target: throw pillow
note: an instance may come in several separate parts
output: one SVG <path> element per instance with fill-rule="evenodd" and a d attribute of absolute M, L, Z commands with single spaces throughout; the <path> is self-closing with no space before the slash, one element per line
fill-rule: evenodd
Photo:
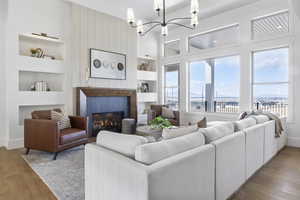
<path fill-rule="evenodd" d="M 207 128 L 207 120 L 205 116 L 203 119 L 197 122 L 198 129 L 199 128 Z"/>
<path fill-rule="evenodd" d="M 196 132 L 198 129 L 198 127 L 194 125 L 194 126 L 181 127 L 177 128 L 167 128 L 163 129 L 162 135 L 163 139 L 169 139 L 178 137 L 186 135 L 192 133 Z"/>
<path fill-rule="evenodd" d="M 58 122 L 58 126 L 59 130 L 66 129 L 66 128 L 70 128 L 71 126 L 70 120 L 68 116 L 62 113 L 57 112 L 55 111 L 51 111 L 51 119 L 56 121 Z"/>
<path fill-rule="evenodd" d="M 170 119 L 174 119 L 175 117 L 173 110 L 166 107 L 162 107 L 162 117 L 165 118 Z"/>
<path fill-rule="evenodd" d="M 248 114 L 245 110 L 244 112 L 240 113 L 239 118 L 238 116 L 238 120 L 241 120 L 246 118 Z"/>

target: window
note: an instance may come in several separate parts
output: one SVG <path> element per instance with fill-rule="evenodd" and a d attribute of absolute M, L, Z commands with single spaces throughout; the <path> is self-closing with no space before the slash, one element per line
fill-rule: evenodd
<path fill-rule="evenodd" d="M 290 32 L 289 31 L 289 13 L 290 12 L 287 11 L 283 12 L 264 17 L 259 18 L 252 21 L 252 39 L 258 39 L 266 37 L 275 36 Z"/>
<path fill-rule="evenodd" d="M 268 111 L 280 114 L 282 116 L 287 116 L 288 110 L 288 76 L 289 54 L 289 48 L 280 48 L 278 49 L 274 49 L 262 51 L 258 51 L 253 53 L 253 98 L 254 108 L 259 110 Z"/>
<path fill-rule="evenodd" d="M 239 111 L 240 73 L 239 56 L 229 56 L 231 57 L 226 57 L 210 59 L 203 61 L 190 63 L 190 110 L 193 112 L 214 112 L 231 113 L 235 113 Z"/>
<path fill-rule="evenodd" d="M 224 46 L 238 43 L 239 39 L 239 25 L 235 25 L 233 26 L 232 26 L 213 31 L 206 33 L 193 36 L 189 38 L 189 52 L 193 52 L 205 49 Z"/>
<path fill-rule="evenodd" d="M 181 41 L 178 40 L 174 41 L 168 42 L 164 44 L 164 56 L 166 57 L 180 55 L 180 42 Z"/>
<path fill-rule="evenodd" d="M 165 91 L 164 89 L 165 97 L 165 104 L 169 106 L 171 108 L 177 110 L 179 109 L 179 66 L 181 65 L 177 64 L 173 64 L 169 65 L 166 65 L 165 68 Z"/>

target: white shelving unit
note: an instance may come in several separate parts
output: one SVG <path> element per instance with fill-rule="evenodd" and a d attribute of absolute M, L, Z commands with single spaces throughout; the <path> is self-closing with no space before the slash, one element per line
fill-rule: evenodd
<path fill-rule="evenodd" d="M 19 125 L 22 126 L 25 118 L 30 118 L 30 113 L 35 110 L 42 110 L 56 108 L 64 108 L 66 99 L 65 90 L 65 83 L 64 79 L 66 70 L 64 63 L 65 52 L 64 42 L 59 39 L 54 39 L 25 33 L 21 33 L 19 36 L 19 54 L 17 57 L 17 67 L 19 74 L 18 78 L 19 82 L 19 90 L 17 98 L 19 110 Z M 31 91 L 31 86 L 38 81 L 46 81 L 51 91 Z M 56 59 L 46 58 L 42 58 L 32 57 L 30 50 L 32 48 L 39 48 L 43 50 L 44 54 L 55 58 Z"/>
<path fill-rule="evenodd" d="M 44 59 L 27 56 L 25 56 L 20 55 L 17 59 L 17 64 L 18 70 L 22 71 L 39 72 L 49 73 L 64 74 L 65 72 L 65 70 L 63 66 L 64 65 L 63 61 L 59 60 Z"/>
<path fill-rule="evenodd" d="M 138 103 L 138 124 L 147 124 L 147 111 L 150 107 L 151 104 L 153 104 L 157 103 L 158 99 L 157 90 L 158 92 L 157 77 L 158 77 L 157 72 L 156 61 L 154 58 L 146 57 L 139 57 L 138 60 L 138 69 L 137 73 L 138 87 L 137 99 Z M 141 92 L 139 89 L 142 83 L 147 83 L 149 87 L 149 91 L 147 92 Z"/>

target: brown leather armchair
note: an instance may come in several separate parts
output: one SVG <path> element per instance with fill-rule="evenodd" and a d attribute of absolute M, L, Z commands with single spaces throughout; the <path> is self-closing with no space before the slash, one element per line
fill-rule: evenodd
<path fill-rule="evenodd" d="M 87 129 L 88 125 L 88 119 L 83 117 L 69 116 L 71 123 L 71 128 L 59 130 L 57 121 L 51 120 L 51 110 L 45 110 L 43 111 L 36 111 L 32 112 L 32 119 L 25 119 L 24 124 L 24 145 L 27 149 L 26 154 L 28 154 L 31 149 L 39 150 L 54 153 L 53 160 L 56 160 L 57 154 L 62 151 L 71 148 L 88 143 L 88 133 Z M 61 112 L 58 108 L 55 111 Z"/>
<path fill-rule="evenodd" d="M 162 109 L 163 107 L 167 107 L 168 109 L 168 106 L 166 105 L 152 105 L 151 104 L 150 109 L 148 112 L 148 124 L 154 119 L 157 117 L 162 115 Z M 179 111 L 173 111 L 175 118 L 171 119 L 167 119 L 173 124 L 171 125 L 178 126 L 180 125 L 180 115 Z"/>

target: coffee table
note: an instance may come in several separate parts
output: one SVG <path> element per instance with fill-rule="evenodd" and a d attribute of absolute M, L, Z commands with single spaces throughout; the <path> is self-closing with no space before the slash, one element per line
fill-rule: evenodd
<path fill-rule="evenodd" d="M 155 138 L 155 140 L 159 140 L 162 136 L 162 129 L 154 129 L 150 127 L 152 126 L 140 126 L 136 128 L 136 133 L 137 135 L 149 137 L 150 136 Z"/>

